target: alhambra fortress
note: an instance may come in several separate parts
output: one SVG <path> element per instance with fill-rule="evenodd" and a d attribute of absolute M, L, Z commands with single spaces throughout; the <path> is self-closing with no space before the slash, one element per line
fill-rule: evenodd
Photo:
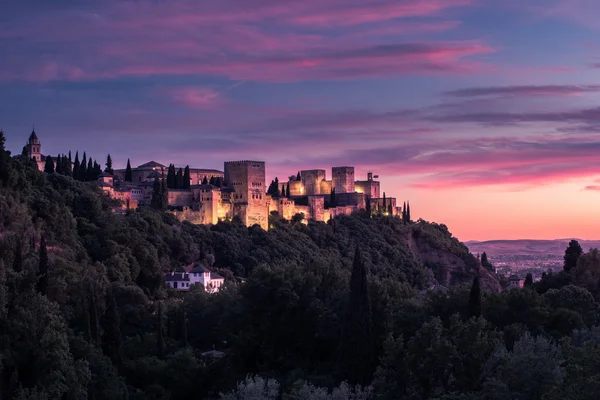
<path fill-rule="evenodd" d="M 325 169 L 303 170 L 289 177 L 287 182 L 278 182 L 284 188 L 274 194 L 267 194 L 266 166 L 264 161 L 225 161 L 223 171 L 209 169 L 189 168 L 189 189 L 168 189 L 168 209 L 181 220 L 197 224 L 215 224 L 221 220 L 227 220 L 237 217 L 247 226 L 258 224 L 265 230 L 269 229 L 268 216 L 273 212 L 288 220 L 301 213 L 305 220 L 326 221 L 338 215 L 349 214 L 366 209 L 396 215 L 402 213 L 402 207 L 397 207 L 395 198 L 386 198 L 385 193 L 381 196 L 380 183 L 372 173 L 368 173 L 364 180 L 356 180 L 354 167 L 348 166 L 332 167 L 330 180 Z M 168 166 L 151 161 L 131 169 L 130 179 L 126 180 L 126 169 L 115 169 L 113 175 L 105 172 L 100 175 L 98 184 L 106 194 L 113 198 L 121 200 L 122 210 L 135 209 L 139 206 L 150 205 L 155 179 L 167 179 Z M 29 156 L 37 162 L 40 170 L 44 169 L 45 158 L 42 154 L 42 144 L 33 131 L 26 146 Z"/>

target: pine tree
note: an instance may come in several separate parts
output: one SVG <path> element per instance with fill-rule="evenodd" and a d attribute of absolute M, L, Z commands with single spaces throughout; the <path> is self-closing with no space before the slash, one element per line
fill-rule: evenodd
<path fill-rule="evenodd" d="M 168 168 L 167 179 L 167 186 L 170 190 L 171 189 L 175 188 L 176 182 L 176 175 L 175 168 L 173 164 L 170 164 Z"/>
<path fill-rule="evenodd" d="M 341 379 L 346 379 L 352 384 L 365 384 L 371 381 L 375 361 L 373 357 L 374 341 L 372 330 L 372 318 L 366 269 L 362 259 L 360 250 L 357 245 L 355 253 L 350 285 L 350 292 L 347 306 L 346 317 L 343 322 L 338 361 L 338 370 Z"/>
<path fill-rule="evenodd" d="M 46 156 L 46 160 L 44 170 L 46 173 L 50 174 L 55 172 L 55 165 L 51 156 L 47 155 L 49 156 Z"/>
<path fill-rule="evenodd" d="M 110 288 L 107 294 L 107 304 L 105 313 L 102 319 L 102 326 L 103 330 L 102 341 L 102 346 L 105 354 L 112 360 L 115 365 L 120 366 L 123 360 L 122 351 L 122 339 L 120 325 L 120 317 L 118 308 L 114 296 Z"/>
<path fill-rule="evenodd" d="M 78 151 L 76 151 L 75 162 L 74 160 L 73 171 L 73 177 L 75 180 L 79 180 L 79 173 L 81 165 L 79 158 Z"/>
<path fill-rule="evenodd" d="M 163 306 L 161 301 L 158 302 L 157 323 L 157 351 L 159 358 L 163 359 L 165 355 L 166 349 L 164 334 L 163 311 Z"/>
<path fill-rule="evenodd" d="M 191 184 L 191 175 L 189 165 L 187 165 L 184 170 L 183 178 L 183 182 L 182 189 L 189 189 Z"/>
<path fill-rule="evenodd" d="M 531 287 L 533 284 L 533 277 L 531 273 L 527 273 L 524 283 L 524 286 L 527 287 Z"/>
<path fill-rule="evenodd" d="M 177 170 L 176 178 L 175 189 L 183 189 L 183 171 L 180 167 L 178 171 Z"/>
<path fill-rule="evenodd" d="M 108 154 L 107 157 L 106 163 L 105 165 L 106 167 L 104 171 L 110 174 L 114 174 L 112 159 L 110 154 Z"/>
<path fill-rule="evenodd" d="M 47 295 L 49 276 L 48 278 L 49 265 L 46 240 L 44 234 L 41 235 L 39 250 L 39 256 L 38 291 L 43 295 Z"/>
<path fill-rule="evenodd" d="M 133 181 L 132 170 L 129 158 L 127 161 L 127 163 L 125 175 L 125 181 L 130 182 L 132 182 Z"/>
<path fill-rule="evenodd" d="M 481 294 L 480 279 L 478 273 L 474 279 L 469 296 L 468 311 L 469 317 L 477 317 L 481 316 Z"/>
<path fill-rule="evenodd" d="M 78 175 L 78 179 L 81 181 L 85 181 L 87 178 L 87 161 L 86 152 L 84 151 L 80 166 Z"/>
<path fill-rule="evenodd" d="M 63 158 L 59 153 L 56 158 L 55 168 L 55 172 L 58 174 L 63 175 L 63 165 L 62 160 Z"/>

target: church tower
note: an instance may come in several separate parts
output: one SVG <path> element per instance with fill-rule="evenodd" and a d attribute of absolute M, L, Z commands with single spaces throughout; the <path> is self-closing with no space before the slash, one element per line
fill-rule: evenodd
<path fill-rule="evenodd" d="M 35 159 L 35 161 L 39 163 L 42 159 L 41 148 L 41 144 L 34 130 L 33 130 L 29 138 L 27 146 L 27 152 L 30 159 Z"/>

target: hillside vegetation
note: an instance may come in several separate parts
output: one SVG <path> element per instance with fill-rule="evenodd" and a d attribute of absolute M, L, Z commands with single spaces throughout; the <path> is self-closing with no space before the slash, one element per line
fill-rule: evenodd
<path fill-rule="evenodd" d="M 0 398 L 13 399 L 372 399 L 514 399 L 563 399 L 565 394 L 594 388 L 599 353 L 598 306 L 591 281 L 598 255 L 584 255 L 585 262 L 561 276 L 549 276 L 537 287 L 500 293 L 496 280 L 443 226 L 420 221 L 408 225 L 393 217 L 344 216 L 329 223 L 294 224 L 272 215 L 270 232 L 232 222 L 208 227 L 179 222 L 172 214 L 145 209 L 123 215 L 112 213 L 113 202 L 98 191 L 93 183 L 76 181 L 67 175 L 41 173 L 24 156 L 10 157 L 0 136 Z M 163 273 L 198 260 L 210 266 L 226 278 L 225 289 L 211 296 L 198 287 L 183 295 L 166 289 Z M 209 359 L 203 353 L 213 349 L 224 352 L 223 358 Z M 426 290 L 437 284 L 450 286 L 449 290 Z"/>

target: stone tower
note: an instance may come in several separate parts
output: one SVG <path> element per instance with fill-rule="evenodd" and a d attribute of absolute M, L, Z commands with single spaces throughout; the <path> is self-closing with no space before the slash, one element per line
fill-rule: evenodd
<path fill-rule="evenodd" d="M 332 187 L 336 192 L 337 194 L 344 193 L 355 193 L 354 167 L 342 166 L 344 167 L 332 167 Z"/>
<path fill-rule="evenodd" d="M 231 199 L 233 204 L 233 215 L 240 217 L 243 223 L 247 226 L 258 224 L 266 230 L 268 229 L 268 207 L 265 184 L 266 179 L 265 174 L 265 162 L 259 161 L 235 161 L 224 163 L 224 179 L 228 187 L 233 190 Z"/>
<path fill-rule="evenodd" d="M 41 144 L 34 130 L 33 130 L 29 138 L 27 146 L 27 152 L 30 159 L 35 159 L 35 161 L 39 163 L 42 159 L 41 148 Z"/>

